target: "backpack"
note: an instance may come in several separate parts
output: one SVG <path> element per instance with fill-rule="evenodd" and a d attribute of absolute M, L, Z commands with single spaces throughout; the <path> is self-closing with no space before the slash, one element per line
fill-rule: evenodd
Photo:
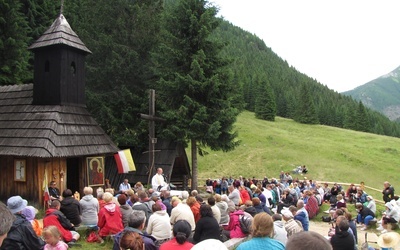
<path fill-rule="evenodd" d="M 245 215 L 239 215 L 239 220 L 240 226 L 242 233 L 247 235 L 250 234 L 251 230 L 252 223 L 254 218 L 248 215 L 244 214 Z"/>

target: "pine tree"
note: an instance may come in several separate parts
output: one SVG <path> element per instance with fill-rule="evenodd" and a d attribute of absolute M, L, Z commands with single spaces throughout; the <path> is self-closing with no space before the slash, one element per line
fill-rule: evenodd
<path fill-rule="evenodd" d="M 161 78 L 154 87 L 159 95 L 159 100 L 162 104 L 162 115 L 168 122 L 163 135 L 182 141 L 190 140 L 192 152 L 192 188 L 197 188 L 197 159 L 198 147 L 208 146 L 213 150 L 232 150 L 238 143 L 235 139 L 237 134 L 233 132 L 233 125 L 239 110 L 231 103 L 236 97 L 237 92 L 231 82 L 232 75 L 227 68 L 227 61 L 221 58 L 219 54 L 223 46 L 215 40 L 211 41 L 209 37 L 219 24 L 220 20 L 216 17 L 217 9 L 204 0 L 180 0 L 174 5 L 170 5 L 165 17 L 165 32 L 164 42 L 154 57 L 156 64 L 154 68 Z"/>
<path fill-rule="evenodd" d="M 270 86 L 267 81 L 262 81 L 259 85 L 258 87 L 257 96 L 255 104 L 255 114 L 256 118 L 257 118 L 270 121 L 275 121 L 276 111 L 276 105 L 274 96 L 272 90 Z"/>
<path fill-rule="evenodd" d="M 308 124 L 316 124 L 319 122 L 315 106 L 310 92 L 310 88 L 306 84 L 302 84 L 302 86 L 300 92 L 299 99 L 297 103 L 298 105 L 296 111 L 295 120 L 298 122 Z"/>
<path fill-rule="evenodd" d="M 29 66 L 29 60 L 31 56 L 27 49 L 29 39 L 28 35 L 29 29 L 28 25 L 23 13 L 21 11 L 22 6 L 20 1 L 10 0 L 0 0 L 0 85 L 6 85 L 26 83 L 33 78 L 33 72 L 28 70 Z"/>
<path fill-rule="evenodd" d="M 370 130 L 370 126 L 367 113 L 365 108 L 361 101 L 359 101 L 358 106 L 358 108 L 356 114 L 356 130 L 365 132 L 369 132 Z"/>

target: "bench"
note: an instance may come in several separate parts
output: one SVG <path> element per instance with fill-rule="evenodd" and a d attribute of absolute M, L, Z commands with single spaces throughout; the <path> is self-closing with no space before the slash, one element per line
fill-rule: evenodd
<path fill-rule="evenodd" d="M 224 242 L 224 245 L 230 250 L 232 250 L 236 248 L 240 244 L 245 241 L 249 239 L 249 237 L 245 237 L 243 238 L 237 238 L 229 239 L 229 240 Z"/>

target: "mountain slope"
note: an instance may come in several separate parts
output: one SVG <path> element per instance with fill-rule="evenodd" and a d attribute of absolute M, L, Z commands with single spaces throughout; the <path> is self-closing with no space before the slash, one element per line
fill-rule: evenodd
<path fill-rule="evenodd" d="M 364 105 L 370 108 L 380 112 L 387 116 L 391 120 L 400 120 L 400 66 L 388 74 L 382 76 L 367 83 L 352 90 L 342 93 L 345 95 L 351 96 L 357 100 L 361 100 Z"/>
<path fill-rule="evenodd" d="M 247 178 L 254 176 L 258 178 L 269 177 L 278 177 L 280 171 L 291 171 L 295 166 L 306 165 L 310 171 L 306 177 L 318 180 L 359 183 L 363 180 L 367 186 L 381 188 L 383 182 L 387 180 L 392 183 L 398 183 L 398 172 L 400 152 L 398 146 L 400 142 L 399 138 L 389 137 L 320 125 L 308 125 L 297 123 L 290 119 L 277 117 L 275 122 L 264 121 L 255 118 L 254 113 L 246 111 L 239 115 L 235 127 L 238 131 L 238 138 L 242 142 L 235 150 L 228 152 L 214 151 L 198 159 L 200 179 L 213 178 L 220 178 L 224 176 L 238 177 L 240 175 Z M 294 177 L 302 177 L 294 174 Z"/>

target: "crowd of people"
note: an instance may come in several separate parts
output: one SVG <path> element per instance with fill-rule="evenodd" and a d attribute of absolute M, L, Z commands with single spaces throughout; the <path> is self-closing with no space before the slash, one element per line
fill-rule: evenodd
<path fill-rule="evenodd" d="M 127 179 L 122 182 L 116 192 L 111 187 L 97 188 L 94 196 L 92 187 L 85 187 L 83 191 L 84 195 L 78 202 L 69 188 L 60 193 L 52 181 L 51 201 L 43 219 L 43 229 L 35 217 L 37 210 L 19 196 L 10 197 L 7 202 L 7 206 L 0 204 L 0 243 L 1 249 L 65 249 L 76 245 L 81 236 L 76 227 L 83 227 L 98 237 L 95 241 L 100 242 L 111 236 L 113 240 L 113 249 L 167 250 L 172 249 L 206 249 L 201 247 L 218 242 L 224 242 L 230 239 L 250 237 L 238 246 L 237 250 L 258 249 L 341 249 L 357 249 L 357 226 L 361 226 L 361 230 L 367 230 L 371 222 L 375 220 L 376 206 L 373 198 L 365 193 L 362 185 L 352 185 L 346 190 L 336 183 L 331 187 L 326 183 L 322 185 L 305 177 L 301 179 L 292 177 L 289 173 L 281 172 L 278 179 L 265 177 L 261 180 L 240 177 L 206 181 L 207 194 L 200 194 L 196 190 L 180 192 L 180 196 L 172 196 L 160 167 L 152 180 L 152 186 L 147 189 L 139 182 L 132 187 Z M 400 217 L 399 200 L 394 194 L 394 189 L 389 183 L 384 182 L 383 198 L 387 209 L 380 221 L 384 235 L 392 223 L 397 223 Z M 326 211 L 332 222 L 332 228 L 326 237 L 309 231 L 309 221 L 319 213 L 319 206 L 324 203 L 330 203 L 330 209 Z M 352 203 L 356 206 L 358 214 L 354 221 L 346 206 Z"/>

